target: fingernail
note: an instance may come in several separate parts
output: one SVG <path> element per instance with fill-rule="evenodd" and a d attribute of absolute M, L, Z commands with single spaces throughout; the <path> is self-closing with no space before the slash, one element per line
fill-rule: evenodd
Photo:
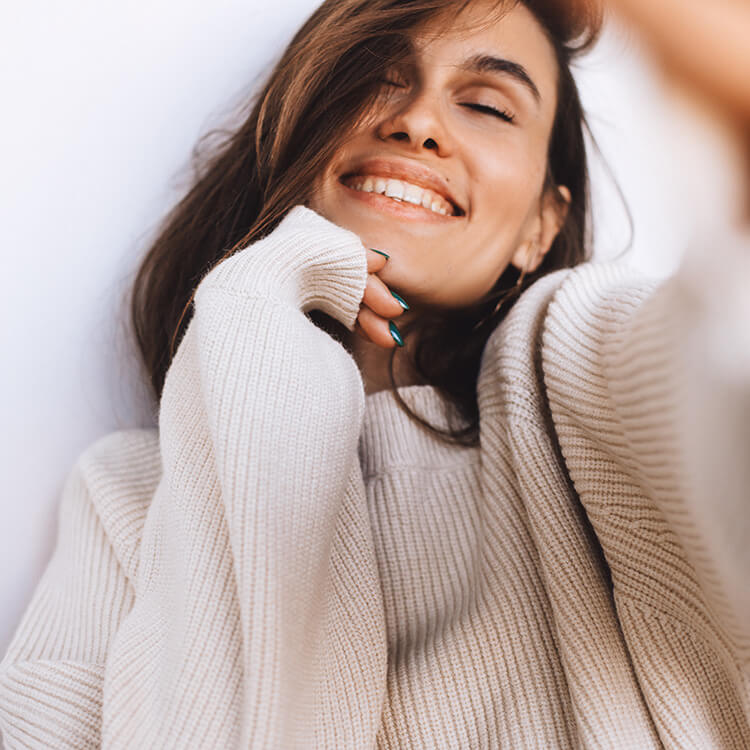
<path fill-rule="evenodd" d="M 391 321 L 389 324 L 390 332 L 393 338 L 399 347 L 403 347 L 404 343 L 403 339 L 396 325 Z"/>
<path fill-rule="evenodd" d="M 378 250 L 371 248 L 372 251 L 377 253 L 385 257 L 387 260 L 391 257 L 387 254 Z"/>
<path fill-rule="evenodd" d="M 401 296 L 396 293 L 392 291 L 391 292 L 392 296 L 397 300 L 404 310 L 408 310 L 410 309 L 409 305 L 405 302 Z"/>

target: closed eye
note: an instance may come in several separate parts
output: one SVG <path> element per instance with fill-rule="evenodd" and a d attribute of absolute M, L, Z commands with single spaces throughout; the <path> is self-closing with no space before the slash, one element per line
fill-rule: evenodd
<path fill-rule="evenodd" d="M 489 114 L 512 124 L 515 120 L 514 114 L 506 110 L 499 110 L 493 107 L 487 105 L 472 103 L 464 103 L 463 106 L 485 114 Z"/>

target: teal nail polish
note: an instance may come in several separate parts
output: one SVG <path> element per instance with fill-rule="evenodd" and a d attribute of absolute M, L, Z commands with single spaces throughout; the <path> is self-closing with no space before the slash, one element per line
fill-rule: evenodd
<path fill-rule="evenodd" d="M 409 305 L 405 302 L 401 296 L 396 293 L 392 291 L 391 292 L 392 296 L 397 300 L 404 310 L 408 310 L 410 309 Z"/>
<path fill-rule="evenodd" d="M 371 248 L 372 251 L 377 253 L 385 257 L 387 260 L 391 257 L 387 254 L 378 250 Z"/>
<path fill-rule="evenodd" d="M 403 339 L 396 325 L 391 321 L 389 324 L 390 332 L 393 338 L 399 347 L 403 347 L 404 343 Z"/>

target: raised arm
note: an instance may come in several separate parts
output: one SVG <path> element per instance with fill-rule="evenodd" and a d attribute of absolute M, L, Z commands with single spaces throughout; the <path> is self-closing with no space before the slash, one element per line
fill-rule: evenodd
<path fill-rule="evenodd" d="M 103 685 L 91 705 L 100 705 L 100 729 L 91 713 L 91 737 L 100 731 L 103 748 L 163 747 L 198 748 L 255 747 L 260 748 L 373 747 L 385 688 L 386 650 L 381 597 L 357 452 L 365 396 L 357 366 L 346 350 L 305 315 L 312 309 L 324 310 L 352 330 L 367 283 L 367 257 L 358 238 L 304 207 L 296 207 L 269 236 L 220 263 L 201 283 L 196 294 L 195 313 L 167 375 L 159 414 L 159 450 L 163 470 L 143 525 L 131 606 L 104 655 L 99 653 Z M 38 685 L 30 699 L 42 702 L 50 681 Z M 97 593 L 87 601 L 90 608 L 109 606 Z M 341 691 L 342 684 L 357 684 L 357 691 Z M 84 585 L 99 593 L 98 579 Z"/>
<path fill-rule="evenodd" d="M 750 284 L 750 238 L 718 238 L 700 246 L 674 278 L 656 288 L 608 265 L 579 270 L 562 286 L 549 309 L 543 347 L 544 376 L 553 420 L 568 471 L 610 567 L 618 617 L 644 696 L 661 734 L 680 746 L 746 747 L 749 737 L 743 685 L 750 674 L 750 471 L 750 333 L 748 299 Z"/>
<path fill-rule="evenodd" d="M 385 676 L 385 641 L 380 593 L 357 450 L 365 399 L 358 367 L 344 348 L 310 321 L 304 312 L 319 308 L 353 328 L 367 279 L 366 254 L 358 238 L 305 208 L 296 207 L 271 235 L 220 264 L 198 286 L 194 317 L 167 376 L 160 412 L 160 436 L 164 475 L 146 522 L 136 604 L 120 631 L 107 665 L 104 701 L 104 742 L 106 747 L 248 747 L 259 748 L 366 747 L 374 743 Z M 356 693 L 341 693 L 342 683 L 362 686 Z"/>
<path fill-rule="evenodd" d="M 679 273 L 656 290 L 607 269 L 588 269 L 563 289 L 550 313 L 545 360 L 552 407 L 582 492 L 589 497 L 590 512 L 601 522 L 620 518 L 623 543 L 616 560 L 637 560 L 635 575 L 619 581 L 644 591 L 658 579 L 682 582 L 669 587 L 651 586 L 650 605 L 681 616 L 691 629 L 712 641 L 728 662 L 750 667 L 750 467 L 750 253 L 750 87 L 747 74 L 750 57 L 750 4 L 731 0 L 706 3 L 699 0 L 607 0 L 610 6 L 637 29 L 661 66 L 670 85 L 699 104 L 736 154 L 736 193 L 716 218 L 714 230 L 694 239 Z M 609 497 L 589 481 L 598 459 L 632 480 L 631 495 L 621 489 Z M 652 499 L 653 509 L 640 514 L 632 493 Z M 649 535 L 656 545 L 639 544 Z M 603 454 L 591 449 L 597 443 Z"/>
<path fill-rule="evenodd" d="M 584 445 L 597 446 L 617 463 L 614 468 L 634 481 L 634 492 L 644 491 L 652 499 L 698 573 L 704 593 L 746 658 L 750 658 L 750 552 L 746 541 L 750 532 L 750 477 L 747 459 L 750 443 L 747 428 L 750 405 L 750 296 L 750 243 L 735 235 L 693 254 L 677 276 L 655 289 L 647 283 L 637 284 L 627 273 L 608 266 L 589 268 L 573 277 L 560 291 L 551 308 L 545 340 L 545 374 L 553 412 L 575 476 L 591 478 L 599 468 L 584 461 Z M 583 490 L 603 513 L 611 511 L 599 485 L 589 484 Z M 654 559 L 642 561 L 647 566 L 658 564 Z M 624 551 L 626 558 L 636 552 L 632 549 Z M 713 261 L 721 256 L 721 268 Z"/>

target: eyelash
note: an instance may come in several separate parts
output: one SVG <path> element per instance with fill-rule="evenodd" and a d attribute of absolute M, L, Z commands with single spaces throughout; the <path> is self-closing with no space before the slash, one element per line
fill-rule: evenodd
<path fill-rule="evenodd" d="M 469 103 L 461 105 L 479 112 L 489 114 L 507 122 L 510 124 L 514 123 L 515 119 L 514 115 L 506 110 L 500 110 L 486 105 Z"/>
<path fill-rule="evenodd" d="M 511 124 L 515 123 L 515 118 L 513 114 L 506 110 L 499 110 L 491 106 L 475 103 L 462 103 L 463 106 L 484 114 L 488 114 Z M 395 81 L 388 80 L 384 80 L 383 84 L 397 88 L 406 88 L 405 85 Z"/>

